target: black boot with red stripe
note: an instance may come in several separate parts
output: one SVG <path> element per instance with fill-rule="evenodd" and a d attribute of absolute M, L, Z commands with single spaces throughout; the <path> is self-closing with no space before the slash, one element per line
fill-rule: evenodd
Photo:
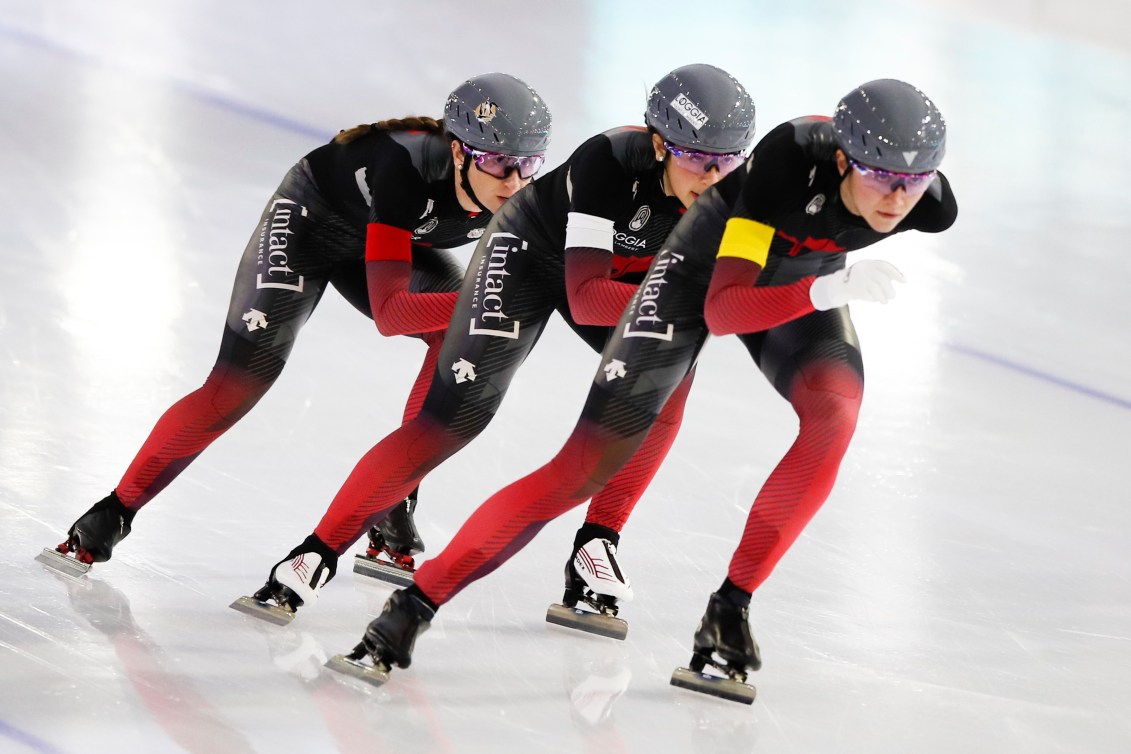
<path fill-rule="evenodd" d="M 111 492 L 108 496 L 97 503 L 70 526 L 67 540 L 53 549 L 46 548 L 35 558 L 46 565 L 67 575 L 78 576 L 87 573 L 93 563 L 109 561 L 115 546 L 130 533 L 135 511 L 126 508 L 115 492 Z"/>
<path fill-rule="evenodd" d="M 425 547 L 414 522 L 413 516 L 417 502 L 417 490 L 413 490 L 409 496 L 392 508 L 380 523 L 372 527 L 368 533 L 369 543 L 366 553 L 355 555 L 354 572 L 400 586 L 408 586 L 414 583 L 415 564 L 414 556 L 424 551 Z"/>

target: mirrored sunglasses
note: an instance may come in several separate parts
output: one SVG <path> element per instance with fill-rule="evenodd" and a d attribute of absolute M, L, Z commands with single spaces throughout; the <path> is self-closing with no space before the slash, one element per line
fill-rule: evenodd
<path fill-rule="evenodd" d="M 866 186 L 882 193 L 891 193 L 902 187 L 908 197 L 914 197 L 923 194 L 931 184 L 937 174 L 937 170 L 923 173 L 901 173 L 869 168 L 849 159 L 849 163 L 857 172 Z"/>
<path fill-rule="evenodd" d="M 545 161 L 545 154 L 522 156 L 510 155 L 473 149 L 461 143 L 464 152 L 472 159 L 479 170 L 498 179 L 506 179 L 513 171 L 517 171 L 520 178 L 525 180 L 533 177 L 542 167 Z"/>
<path fill-rule="evenodd" d="M 717 168 L 720 176 L 725 176 L 741 165 L 746 159 L 742 152 L 726 153 L 722 154 L 697 151 L 676 146 L 665 141 L 663 146 L 672 156 L 676 164 L 682 168 L 697 174 L 705 174 L 713 168 Z"/>

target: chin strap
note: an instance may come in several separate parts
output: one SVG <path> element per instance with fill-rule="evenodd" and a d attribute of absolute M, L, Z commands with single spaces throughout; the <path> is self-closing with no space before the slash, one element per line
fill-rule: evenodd
<path fill-rule="evenodd" d="M 468 176 L 469 171 L 471 166 L 472 160 L 465 156 L 460 171 L 460 185 L 472 201 L 484 212 L 490 213 L 490 211 L 480 202 L 471 186 Z"/>

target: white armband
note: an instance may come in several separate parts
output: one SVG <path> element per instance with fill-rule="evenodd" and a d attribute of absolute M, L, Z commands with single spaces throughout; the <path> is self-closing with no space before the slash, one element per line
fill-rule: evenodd
<path fill-rule="evenodd" d="M 568 212 L 567 220 L 565 248 L 583 247 L 600 249 L 611 253 L 613 248 L 614 224 L 613 220 L 577 212 Z"/>

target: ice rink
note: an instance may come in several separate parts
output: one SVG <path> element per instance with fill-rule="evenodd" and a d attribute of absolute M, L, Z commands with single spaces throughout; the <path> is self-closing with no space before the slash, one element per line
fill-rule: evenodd
<path fill-rule="evenodd" d="M 1120 754 L 1131 751 L 1131 598 L 1129 460 L 1131 443 L 1131 352 L 1127 126 L 1131 119 L 1131 7 L 1121 0 L 950 2 L 717 0 L 709 6 L 667 2 L 453 2 L 138 0 L 0 0 L 0 711 L 0 752 L 646 752 Z M 947 172 L 961 208 L 956 226 L 939 236 L 906 234 L 867 253 L 897 263 L 909 280 L 890 306 L 853 306 L 869 379 L 858 430 L 830 499 L 752 602 L 751 621 L 765 661 L 751 707 L 670 687 L 671 670 L 687 663 L 697 619 L 722 579 L 754 494 L 793 439 L 797 421 L 732 337 L 707 345 L 680 439 L 625 531 L 620 554 L 638 597 L 621 611 L 631 627 L 624 643 L 546 625 L 582 509 L 554 521 L 518 556 L 447 604 L 417 646 L 413 666 L 377 690 L 337 676 L 320 663 L 354 645 L 391 590 L 349 573 L 349 563 L 289 628 L 271 627 L 227 608 L 309 533 L 360 454 L 396 426 L 424 347 L 413 338 L 385 338 L 331 290 L 313 316 L 273 391 L 142 512 L 112 560 L 78 580 L 55 575 L 33 557 L 114 486 L 162 410 L 204 381 L 216 354 L 237 262 L 264 203 L 292 163 L 346 126 L 409 114 L 440 115 L 446 94 L 468 75 L 507 70 L 538 88 L 555 115 L 552 168 L 586 137 L 612 126 L 641 122 L 648 87 L 676 65 L 713 62 L 742 80 L 757 101 L 759 135 L 792 116 L 830 112 L 852 86 L 881 76 L 909 80 L 933 97 L 949 121 Z M 571 430 L 599 360 L 555 319 L 486 433 L 424 480 L 417 519 L 430 555 L 439 551 L 479 501 L 549 459 Z"/>

